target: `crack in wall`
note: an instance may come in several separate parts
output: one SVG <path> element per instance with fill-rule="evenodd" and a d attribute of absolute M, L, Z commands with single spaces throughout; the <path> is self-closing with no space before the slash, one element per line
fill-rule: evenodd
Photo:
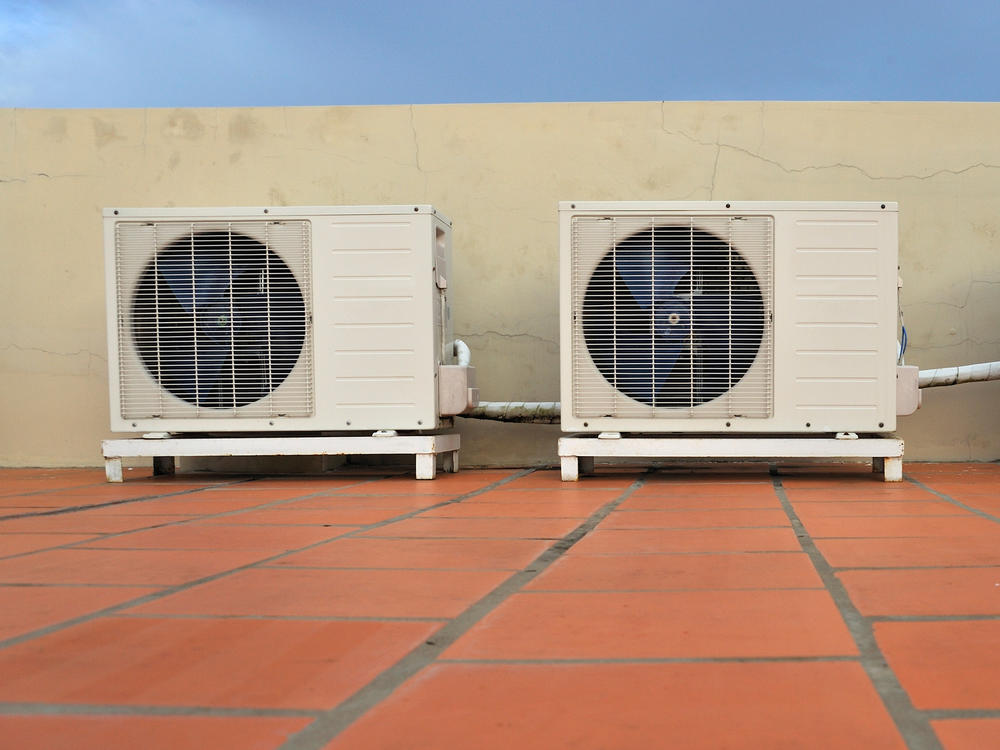
<path fill-rule="evenodd" d="M 957 169 L 945 168 L 939 169 L 925 175 L 913 174 L 889 175 L 876 175 L 858 165 L 842 162 L 818 165 L 809 165 L 802 167 L 789 167 L 779 161 L 767 157 L 750 149 L 730 143 L 723 142 L 719 138 L 715 142 L 702 140 L 682 130 L 671 130 L 666 127 L 665 102 L 661 102 L 661 130 L 669 135 L 683 138 L 695 144 L 720 150 L 724 148 L 776 167 L 787 174 L 801 174 L 809 172 L 836 169 L 846 169 L 856 171 L 871 181 L 929 180 L 942 175 L 958 176 L 976 169 L 1000 169 L 1000 165 L 980 161 Z M 763 144 L 764 120 L 764 110 L 762 106 L 760 114 L 761 120 L 761 133 L 760 144 Z M 713 187 L 715 176 L 713 172 Z M 718 160 L 717 154 L 716 169 Z"/>
<path fill-rule="evenodd" d="M 4 351 L 12 349 L 23 352 L 35 352 L 53 356 L 66 357 L 75 357 L 84 355 L 104 361 L 106 361 L 106 357 L 84 348 L 71 352 L 54 351 L 39 347 L 26 347 L 13 343 L 0 347 L 0 351 Z"/>
<path fill-rule="evenodd" d="M 721 152 L 721 146 L 716 142 L 716 151 L 709 189 L 709 198 L 710 200 L 714 198 L 717 175 L 718 175 L 718 169 Z"/>
<path fill-rule="evenodd" d="M 34 172 L 26 177 L 12 177 L 4 178 L 0 177 L 0 183 L 27 183 L 32 178 L 56 179 L 65 178 L 73 178 L 90 177 L 86 174 L 74 173 L 58 174 L 54 175 L 44 172 Z"/>
<path fill-rule="evenodd" d="M 420 162 L 420 153 L 419 142 L 415 125 L 414 105 L 410 104 L 409 107 L 409 122 L 413 138 L 414 152 L 414 162 L 417 170 L 422 173 L 424 172 Z"/>
<path fill-rule="evenodd" d="M 489 329 L 478 332 L 470 332 L 462 333 L 456 332 L 456 337 L 461 338 L 482 338 L 495 337 L 509 339 L 525 338 L 554 346 L 559 346 L 557 341 L 532 334 L 524 333 L 505 333 Z"/>
<path fill-rule="evenodd" d="M 906 308 L 922 306 L 943 306 L 953 308 L 959 310 L 963 310 L 969 306 L 973 287 L 977 285 L 994 286 L 1000 286 L 1000 280 L 980 279 L 970 279 L 965 290 L 965 297 L 961 304 L 951 302 L 936 300 L 911 300 L 903 305 L 904 313 Z"/>
<path fill-rule="evenodd" d="M 919 344 L 911 341 L 908 345 L 907 350 L 907 356 L 911 355 L 911 351 L 927 351 L 934 350 L 949 349 L 966 344 L 971 344 L 977 346 L 987 346 L 1000 345 L 1000 339 L 987 340 L 981 340 L 971 337 L 966 337 L 961 339 L 941 344 Z"/>
<path fill-rule="evenodd" d="M 760 136 L 758 141 L 757 150 L 758 152 L 762 151 L 765 138 L 765 110 L 766 102 L 762 101 L 760 103 L 759 117 L 760 121 L 759 125 L 760 129 Z"/>

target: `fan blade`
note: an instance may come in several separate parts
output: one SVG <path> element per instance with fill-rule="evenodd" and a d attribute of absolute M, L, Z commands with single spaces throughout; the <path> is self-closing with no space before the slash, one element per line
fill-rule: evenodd
<path fill-rule="evenodd" d="M 732 338 L 734 343 L 751 333 L 758 341 L 762 330 L 764 314 L 762 301 L 759 296 L 739 295 L 704 294 L 691 296 L 690 303 L 693 313 L 693 329 L 697 338 Z"/>
<path fill-rule="evenodd" d="M 188 313 L 193 313 L 195 308 L 217 301 L 227 290 L 231 281 L 226 254 L 216 249 L 204 249 L 201 245 L 193 257 L 188 251 L 176 250 L 160 253 L 156 260 L 156 267 L 160 278 L 169 289 L 183 309 Z"/>
<path fill-rule="evenodd" d="M 157 256 L 155 263 L 160 280 L 165 284 L 183 310 L 190 315 L 194 310 L 194 285 L 192 277 L 192 265 L 190 257 L 176 252 L 165 252 Z M 162 290 L 157 293 L 163 295 Z"/>
<path fill-rule="evenodd" d="M 690 301 L 694 311 L 692 327 L 698 369 L 700 373 L 698 393 L 700 400 L 706 401 L 719 397 L 741 379 L 755 359 L 763 333 L 764 317 L 763 304 L 760 297 L 741 295 L 706 294 L 693 296 Z"/>
<path fill-rule="evenodd" d="M 191 364 L 195 361 L 193 328 L 194 320 L 184 309 L 177 298 L 164 290 L 157 291 L 152 283 L 146 283 L 137 294 L 133 310 L 133 333 L 137 349 L 147 368 L 158 381 L 181 398 L 189 399 L 195 396 L 195 377 Z M 156 277 L 151 273 L 147 278 L 151 280 Z"/>
<path fill-rule="evenodd" d="M 661 337 L 649 335 L 652 332 L 624 331 L 619 329 L 614 339 L 614 354 L 615 366 L 612 383 L 617 389 L 629 397 L 644 403 L 655 406 L 655 395 L 670 374 L 678 357 L 685 345 L 685 338 L 679 338 L 665 342 Z"/>
<path fill-rule="evenodd" d="M 206 339 L 199 336 L 197 351 L 197 373 L 199 394 L 211 393 L 219 387 L 220 383 L 226 380 L 226 375 L 223 371 L 223 367 L 230 358 L 232 351 L 231 342 Z"/>
<path fill-rule="evenodd" d="M 195 268 L 195 302 L 198 310 L 207 305 L 219 304 L 222 300 L 228 302 L 230 288 L 233 282 L 234 269 L 230 267 L 228 259 L 223 253 L 216 251 L 204 252 L 196 257 Z"/>
<path fill-rule="evenodd" d="M 688 256 L 675 251 L 665 250 L 654 250 L 647 246 L 643 248 L 627 248 L 618 247 L 614 252 L 614 267 L 641 308 L 649 308 L 654 301 L 663 299 L 672 294 L 680 279 L 689 273 L 690 265 Z"/>

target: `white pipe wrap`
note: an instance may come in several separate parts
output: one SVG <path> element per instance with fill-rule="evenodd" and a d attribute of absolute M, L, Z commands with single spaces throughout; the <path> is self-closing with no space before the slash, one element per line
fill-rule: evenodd
<path fill-rule="evenodd" d="M 471 352 L 469 346 L 463 341 L 457 338 L 454 342 L 454 352 L 457 358 L 457 364 L 460 366 L 468 366 L 471 361 Z"/>
<path fill-rule="evenodd" d="M 560 418 L 560 402 L 535 402 L 510 401 L 506 402 L 480 402 L 478 406 L 469 412 L 462 414 L 463 417 L 499 421 L 529 423 L 557 423 Z"/>
<path fill-rule="evenodd" d="M 981 381 L 1000 380 L 1000 361 L 991 362 L 924 370 L 919 371 L 919 388 L 925 388 L 947 386 L 970 382 Z"/>

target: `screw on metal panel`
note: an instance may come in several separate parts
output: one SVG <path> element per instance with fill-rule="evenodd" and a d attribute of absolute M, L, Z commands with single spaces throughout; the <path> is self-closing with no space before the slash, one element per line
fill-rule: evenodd
<path fill-rule="evenodd" d="M 881 422 L 877 425 L 881 428 L 884 427 L 884 422 Z"/>
<path fill-rule="evenodd" d="M 726 427 L 730 427 L 731 425 L 731 423 L 730 422 L 726 422 L 725 425 Z"/>
<path fill-rule="evenodd" d="M 731 207 L 731 205 L 730 203 L 726 203 L 725 206 L 727 209 Z"/>
<path fill-rule="evenodd" d="M 349 420 L 347 420 L 346 423 L 347 425 L 351 425 L 351 421 Z"/>
<path fill-rule="evenodd" d="M 272 426 L 274 425 L 274 422 L 273 421 L 269 421 L 269 425 Z"/>
<path fill-rule="evenodd" d="M 884 209 L 886 208 L 886 204 L 881 204 L 881 208 Z"/>
<path fill-rule="evenodd" d="M 577 208 L 576 207 L 576 204 L 571 204 L 570 208 L 573 209 Z"/>
<path fill-rule="evenodd" d="M 415 206 L 413 210 L 415 211 L 413 212 L 417 212 L 419 211 L 419 207 Z"/>
<path fill-rule="evenodd" d="M 584 427 L 588 427 L 590 425 L 586 422 L 584 422 L 583 425 Z"/>
<path fill-rule="evenodd" d="M 808 428 L 811 427 L 811 423 L 807 422 L 805 426 Z"/>
<path fill-rule="evenodd" d="M 269 209 L 264 209 L 263 212 L 264 214 L 268 214 L 269 213 Z"/>
<path fill-rule="evenodd" d="M 119 211 L 118 210 L 114 210 L 114 215 L 119 215 Z"/>
<path fill-rule="evenodd" d="M 422 420 L 417 420 L 417 424 L 420 425 L 422 425 Z"/>

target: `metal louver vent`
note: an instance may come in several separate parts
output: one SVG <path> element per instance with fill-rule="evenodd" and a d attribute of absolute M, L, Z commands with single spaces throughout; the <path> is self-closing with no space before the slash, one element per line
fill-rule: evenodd
<path fill-rule="evenodd" d="M 115 241 L 121 405 L 122 418 L 190 418 L 310 416 L 314 408 L 311 315 L 311 250 L 309 221 L 253 221 L 123 222 L 116 225 Z"/>
<path fill-rule="evenodd" d="M 770 216 L 579 216 L 572 219 L 572 246 L 573 376 L 574 416 L 581 417 L 691 418 L 770 417 L 773 410 L 771 317 L 773 222 Z"/>

